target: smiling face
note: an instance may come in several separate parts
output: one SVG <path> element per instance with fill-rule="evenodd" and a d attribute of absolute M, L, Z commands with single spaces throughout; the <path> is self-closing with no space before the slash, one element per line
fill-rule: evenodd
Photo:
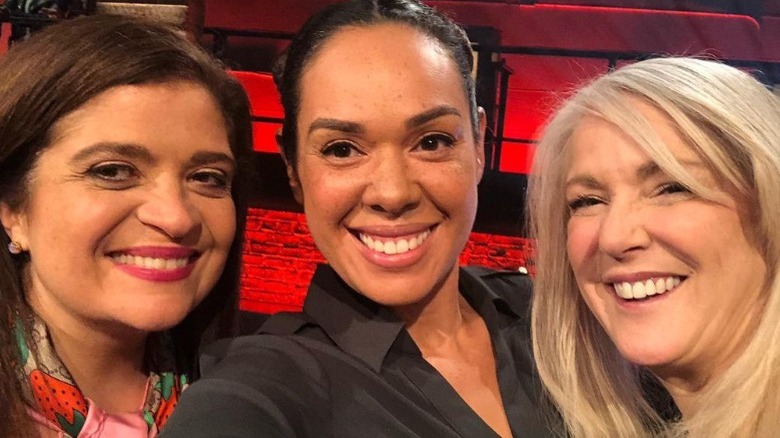
<path fill-rule="evenodd" d="M 30 177 L 28 202 L 17 212 L 3 206 L 2 220 L 12 237 L 30 252 L 27 288 L 28 301 L 47 324 L 71 331 L 86 327 L 108 327 L 147 332 L 168 328 L 180 322 L 209 292 L 220 275 L 235 233 L 235 208 L 229 188 L 235 168 L 223 119 L 214 99 L 203 87 L 185 81 L 150 85 L 122 86 L 109 89 L 59 121 L 53 128 L 52 144 L 40 155 Z"/>
<path fill-rule="evenodd" d="M 417 303 L 446 281 L 457 280 L 458 257 L 469 236 L 477 207 L 477 185 L 482 173 L 483 153 L 481 141 L 473 139 L 467 96 L 455 65 L 437 43 L 407 25 L 381 24 L 341 30 L 329 39 L 310 62 L 302 77 L 298 129 L 297 178 L 291 167 L 294 188 L 303 202 L 308 224 L 317 246 L 344 280 L 360 293 L 381 304 L 399 306 Z"/>
<path fill-rule="evenodd" d="M 586 302 L 625 358 L 634 363 L 649 366 L 661 376 L 686 376 L 696 379 L 705 378 L 729 364 L 745 345 L 761 313 L 766 264 L 752 240 L 747 210 L 681 139 L 666 117 L 657 110 L 639 101 L 634 106 L 651 124 L 672 154 L 697 181 L 715 192 L 716 201 L 706 200 L 693 194 L 665 173 L 634 143 L 613 125 L 596 118 L 585 118 L 575 131 L 571 146 L 571 164 L 567 177 L 566 198 L 571 211 L 568 227 L 568 254 L 579 287 Z"/>

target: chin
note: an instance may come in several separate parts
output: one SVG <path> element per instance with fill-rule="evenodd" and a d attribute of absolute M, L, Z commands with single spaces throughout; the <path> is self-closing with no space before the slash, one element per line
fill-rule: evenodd
<path fill-rule="evenodd" d="M 416 304 L 425 300 L 428 293 L 430 293 L 430 288 L 427 290 L 421 289 L 418 284 L 399 284 L 395 282 L 387 282 L 384 287 L 378 288 L 375 284 L 369 285 L 372 287 L 353 288 L 363 296 L 383 306 L 394 307 L 407 306 Z"/>
<path fill-rule="evenodd" d="M 635 343 L 626 345 L 625 348 L 618 347 L 621 356 L 633 364 L 645 367 L 653 367 L 662 366 L 671 362 L 672 353 L 669 350 L 669 345 L 661 346 L 649 345 L 645 346 Z"/>
<path fill-rule="evenodd" d="M 183 321 L 191 309 L 183 309 L 181 310 L 168 308 L 164 310 L 157 308 L 140 311 L 134 315 L 126 315 L 120 320 L 123 324 L 137 330 L 148 333 L 168 330 Z"/>

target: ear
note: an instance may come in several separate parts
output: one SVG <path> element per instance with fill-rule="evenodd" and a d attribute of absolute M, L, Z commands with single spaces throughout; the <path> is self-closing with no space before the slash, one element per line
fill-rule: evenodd
<path fill-rule="evenodd" d="M 482 107 L 478 107 L 478 131 L 479 137 L 475 141 L 477 160 L 477 182 L 481 181 L 484 173 L 485 161 L 485 151 L 484 142 L 486 130 L 486 113 Z"/>
<path fill-rule="evenodd" d="M 9 238 L 12 242 L 16 242 L 26 251 L 29 247 L 28 240 L 26 215 L 20 208 L 18 211 L 13 209 L 5 202 L 0 202 L 0 222 Z"/>
<path fill-rule="evenodd" d="M 277 147 L 285 165 L 289 184 L 295 199 L 299 204 L 303 205 L 303 192 L 301 188 L 300 181 L 295 166 L 291 163 L 290 158 L 286 156 L 282 142 L 282 128 L 279 128 L 276 133 L 275 137 L 276 139 Z M 295 157 L 292 158 L 294 161 Z"/>

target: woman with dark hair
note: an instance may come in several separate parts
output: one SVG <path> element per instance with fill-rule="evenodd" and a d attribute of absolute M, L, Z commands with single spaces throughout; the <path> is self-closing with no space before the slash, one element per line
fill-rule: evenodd
<path fill-rule="evenodd" d="M 106 436 L 156 436 L 176 403 L 180 392 L 198 374 L 196 360 L 203 337 L 222 337 L 233 332 L 241 247 L 245 212 L 244 163 L 251 152 L 251 129 L 247 99 L 240 85 L 203 51 L 165 26 L 127 17 L 97 16 L 60 23 L 44 30 L 14 48 L 0 60 L 0 214 L 2 224 L 0 263 L 0 401 L 4 417 L 0 424 L 0 436 Z"/>
<path fill-rule="evenodd" d="M 316 271 L 302 312 L 272 316 L 261 329 L 261 334 L 228 342 L 213 350 L 211 371 L 186 394 L 165 433 L 180 437 L 248 436 L 368 437 L 383 436 L 539 436 L 547 433 L 538 418 L 527 318 L 531 282 L 522 274 L 458 267 L 458 258 L 470 234 L 477 208 L 477 185 L 483 173 L 485 116 L 475 103 L 471 49 L 464 30 L 426 5 L 410 0 L 362 0 L 333 5 L 312 17 L 293 40 L 277 79 L 285 111 L 282 147 L 293 192 L 303 206 L 313 239 L 330 264 Z"/>

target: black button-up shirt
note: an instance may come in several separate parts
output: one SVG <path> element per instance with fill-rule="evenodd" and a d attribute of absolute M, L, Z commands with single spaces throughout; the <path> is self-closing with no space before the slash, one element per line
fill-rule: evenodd
<path fill-rule="evenodd" d="M 182 437 L 497 437 L 495 433 L 466 403 L 438 371 L 428 363 L 391 309 L 377 304 L 351 290 L 330 267 L 321 266 L 315 274 L 301 313 L 275 315 L 266 322 L 258 335 L 242 337 L 218 344 L 203 357 L 204 377 L 184 392 L 181 402 L 163 431 L 163 436 Z M 491 337 L 499 386 L 506 414 L 514 436 L 521 437 L 550 436 L 538 402 L 540 390 L 530 351 L 529 314 L 531 281 L 520 273 L 501 273 L 481 268 L 461 268 L 458 289 L 484 320 Z"/>

